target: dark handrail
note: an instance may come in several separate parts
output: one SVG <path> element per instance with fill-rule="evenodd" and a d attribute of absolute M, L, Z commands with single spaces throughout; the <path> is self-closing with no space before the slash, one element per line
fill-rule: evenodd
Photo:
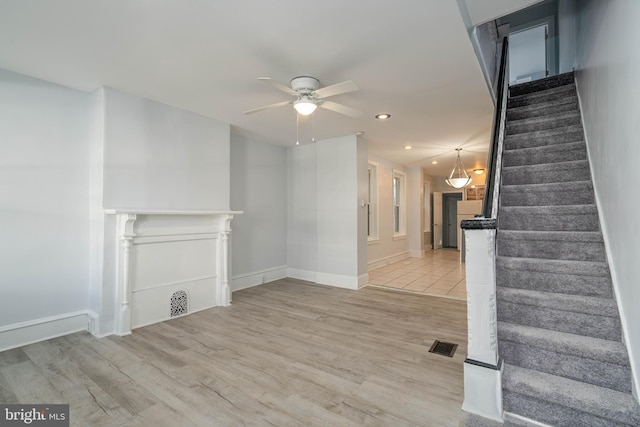
<path fill-rule="evenodd" d="M 494 193 L 496 185 L 498 185 L 496 177 L 498 164 L 498 157 L 501 157 L 501 146 L 500 142 L 504 137 L 503 117 L 506 117 L 506 102 L 508 94 L 508 80 L 507 76 L 508 54 L 508 38 L 504 37 L 503 41 L 497 88 L 498 92 L 492 134 L 492 141 L 489 154 L 487 173 L 487 181 L 485 186 L 485 190 L 482 213 L 485 218 L 491 218 L 492 214 L 493 204 L 498 202 L 494 198 Z"/>

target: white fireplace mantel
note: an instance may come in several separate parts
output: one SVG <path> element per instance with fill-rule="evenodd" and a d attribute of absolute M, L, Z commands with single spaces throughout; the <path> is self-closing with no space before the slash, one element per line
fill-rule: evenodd
<path fill-rule="evenodd" d="M 110 209 L 105 211 L 105 215 L 115 215 L 115 246 L 117 250 L 113 267 L 116 289 L 115 325 L 116 335 L 128 335 L 131 329 L 166 320 L 176 315 L 172 305 L 176 292 L 185 297 L 181 302 L 181 313 L 186 314 L 217 306 L 229 306 L 231 301 L 229 282 L 229 251 L 230 223 L 234 215 L 242 214 L 242 211 L 188 210 Z"/>

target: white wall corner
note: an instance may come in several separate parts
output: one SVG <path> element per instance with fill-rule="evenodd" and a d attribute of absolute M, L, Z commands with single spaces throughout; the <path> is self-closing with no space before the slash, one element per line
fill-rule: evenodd
<path fill-rule="evenodd" d="M 317 276 L 316 283 L 345 289 L 358 290 L 360 287 L 360 276 L 354 276 L 340 275 L 328 273 L 319 272 L 315 275 Z"/>
<path fill-rule="evenodd" d="M 377 268 L 383 267 L 392 263 L 406 259 L 412 256 L 409 250 L 399 253 L 382 258 L 368 262 L 368 269 L 371 270 Z"/>
<path fill-rule="evenodd" d="M 423 258 L 425 255 L 425 250 L 410 250 L 410 257 L 415 258 Z"/>
<path fill-rule="evenodd" d="M 317 276 L 317 272 L 299 269 L 289 267 L 287 270 L 287 277 L 293 278 L 299 280 L 307 281 L 311 282 L 316 283 Z"/>
<path fill-rule="evenodd" d="M 287 277 L 288 270 L 287 266 L 281 266 L 263 270 L 255 272 L 236 276 L 231 279 L 231 290 L 232 292 L 256 286 L 266 283 L 285 278 Z"/>
<path fill-rule="evenodd" d="M 368 285 L 369 280 L 369 276 L 368 273 L 366 273 L 358 276 L 358 289 L 360 289 Z"/>

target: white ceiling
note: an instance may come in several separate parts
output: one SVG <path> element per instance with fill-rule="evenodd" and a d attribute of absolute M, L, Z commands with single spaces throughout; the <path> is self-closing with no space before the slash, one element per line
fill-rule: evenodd
<path fill-rule="evenodd" d="M 361 90 L 330 99 L 364 111 L 363 118 L 353 119 L 320 108 L 313 116 L 313 135 L 318 140 L 362 131 L 369 142 L 370 152 L 405 165 L 423 165 L 428 175 L 446 176 L 453 165 L 456 147 L 463 147 L 462 158 L 466 168 L 485 167 L 492 117 L 492 102 L 455 0 L 401 0 L 394 2 L 374 0 L 280 0 L 276 1 L 254 0 L 0 0 L 0 67 L 88 92 L 103 85 L 230 122 L 235 132 L 266 142 L 286 146 L 294 145 L 296 138 L 295 113 L 290 106 L 243 116 L 245 110 L 289 99 L 287 95 L 255 79 L 264 75 L 286 83 L 295 76 L 308 75 L 318 78 L 324 86 L 352 79 Z M 301 122 L 300 139 L 303 144 L 312 137 L 310 121 Z M 392 119 L 382 122 L 374 119 L 375 113 L 390 112 Z M 405 145 L 413 145 L 413 150 L 404 150 Z"/>

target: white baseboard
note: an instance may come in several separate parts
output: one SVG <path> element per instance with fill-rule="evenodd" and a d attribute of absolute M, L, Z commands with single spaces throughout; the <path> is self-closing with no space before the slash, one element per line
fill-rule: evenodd
<path fill-rule="evenodd" d="M 410 253 L 410 257 L 417 258 L 421 258 L 425 256 L 425 251 L 423 250 L 411 250 Z"/>
<path fill-rule="evenodd" d="M 91 310 L 83 310 L 72 312 L 13 324 L 0 327 L 0 351 L 3 351 L 81 331 L 89 331 L 96 334 L 99 329 L 99 316 Z"/>
<path fill-rule="evenodd" d="M 287 266 L 281 266 L 273 268 L 236 276 L 232 278 L 230 286 L 232 292 L 244 289 L 287 277 Z"/>
<path fill-rule="evenodd" d="M 385 266 L 404 259 L 411 257 L 410 251 L 406 251 L 400 253 L 379 259 L 368 262 L 368 269 L 370 270 Z"/>

